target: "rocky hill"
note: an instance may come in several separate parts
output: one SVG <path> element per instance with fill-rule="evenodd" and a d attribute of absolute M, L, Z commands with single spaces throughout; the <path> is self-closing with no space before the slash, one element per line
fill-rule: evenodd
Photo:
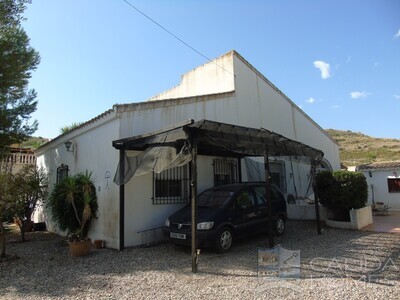
<path fill-rule="evenodd" d="M 330 129 L 325 130 L 336 140 L 340 148 L 340 158 L 342 163 L 347 166 L 351 166 L 380 161 L 400 161 L 400 139 L 395 139 L 377 138 L 368 136 L 359 132 Z"/>

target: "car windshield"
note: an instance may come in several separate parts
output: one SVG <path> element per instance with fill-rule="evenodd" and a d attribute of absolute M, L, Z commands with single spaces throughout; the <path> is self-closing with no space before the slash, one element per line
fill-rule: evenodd
<path fill-rule="evenodd" d="M 202 193 L 198 196 L 198 206 L 201 207 L 220 207 L 226 205 L 229 200 L 234 193 L 233 191 L 229 190 L 218 189 L 216 190 L 209 190 Z"/>

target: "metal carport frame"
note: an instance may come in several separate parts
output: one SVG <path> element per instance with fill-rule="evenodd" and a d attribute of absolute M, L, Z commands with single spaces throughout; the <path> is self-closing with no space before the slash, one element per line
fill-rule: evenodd
<path fill-rule="evenodd" d="M 265 165 L 265 180 L 268 214 L 268 230 L 270 247 L 274 247 L 274 238 L 272 233 L 271 204 L 269 197 L 270 182 L 268 160 L 268 156 L 301 156 L 308 157 L 311 162 L 311 173 L 315 198 L 315 206 L 318 235 L 321 231 L 318 202 L 318 196 L 315 184 L 315 175 L 316 167 L 321 161 L 324 155 L 322 151 L 299 142 L 292 140 L 263 128 L 258 129 L 206 120 L 197 121 L 189 120 L 160 131 L 113 141 L 113 147 L 120 151 L 120 161 L 116 175 L 120 180 L 115 180 L 120 186 L 120 250 L 124 250 L 124 206 L 125 198 L 124 185 L 129 179 L 121 180 L 125 173 L 125 150 L 147 151 L 155 147 L 175 147 L 177 150 L 187 148 L 186 155 L 191 155 L 192 222 L 192 272 L 197 272 L 197 164 L 197 155 L 207 155 L 243 158 L 247 156 L 264 156 Z"/>

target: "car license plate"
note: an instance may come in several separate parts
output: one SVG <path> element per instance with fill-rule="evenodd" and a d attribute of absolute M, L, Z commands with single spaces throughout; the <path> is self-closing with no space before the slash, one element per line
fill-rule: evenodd
<path fill-rule="evenodd" d="M 170 235 L 171 238 L 182 239 L 186 239 L 186 234 L 177 233 L 171 232 Z"/>

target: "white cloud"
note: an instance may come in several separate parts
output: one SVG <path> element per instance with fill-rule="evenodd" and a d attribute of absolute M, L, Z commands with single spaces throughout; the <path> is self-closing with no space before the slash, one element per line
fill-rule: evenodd
<path fill-rule="evenodd" d="M 321 75 L 322 79 L 326 79 L 330 77 L 330 66 L 329 64 L 322 61 L 314 61 L 313 63 L 314 67 L 319 69 L 321 71 Z"/>
<path fill-rule="evenodd" d="M 311 104 L 315 102 L 315 99 L 311 97 L 307 100 L 305 101 L 310 104 Z"/>
<path fill-rule="evenodd" d="M 361 91 L 355 91 L 350 93 L 350 97 L 353 99 L 360 99 L 368 97 L 371 94 L 364 91 L 360 92 Z"/>
<path fill-rule="evenodd" d="M 336 109 L 340 108 L 340 106 L 338 105 L 334 105 L 329 108 Z"/>
<path fill-rule="evenodd" d="M 395 39 L 400 38 L 400 28 L 394 36 L 393 39 Z"/>
<path fill-rule="evenodd" d="M 398 95 L 394 94 L 393 97 L 398 100 L 400 100 L 400 95 Z"/>

